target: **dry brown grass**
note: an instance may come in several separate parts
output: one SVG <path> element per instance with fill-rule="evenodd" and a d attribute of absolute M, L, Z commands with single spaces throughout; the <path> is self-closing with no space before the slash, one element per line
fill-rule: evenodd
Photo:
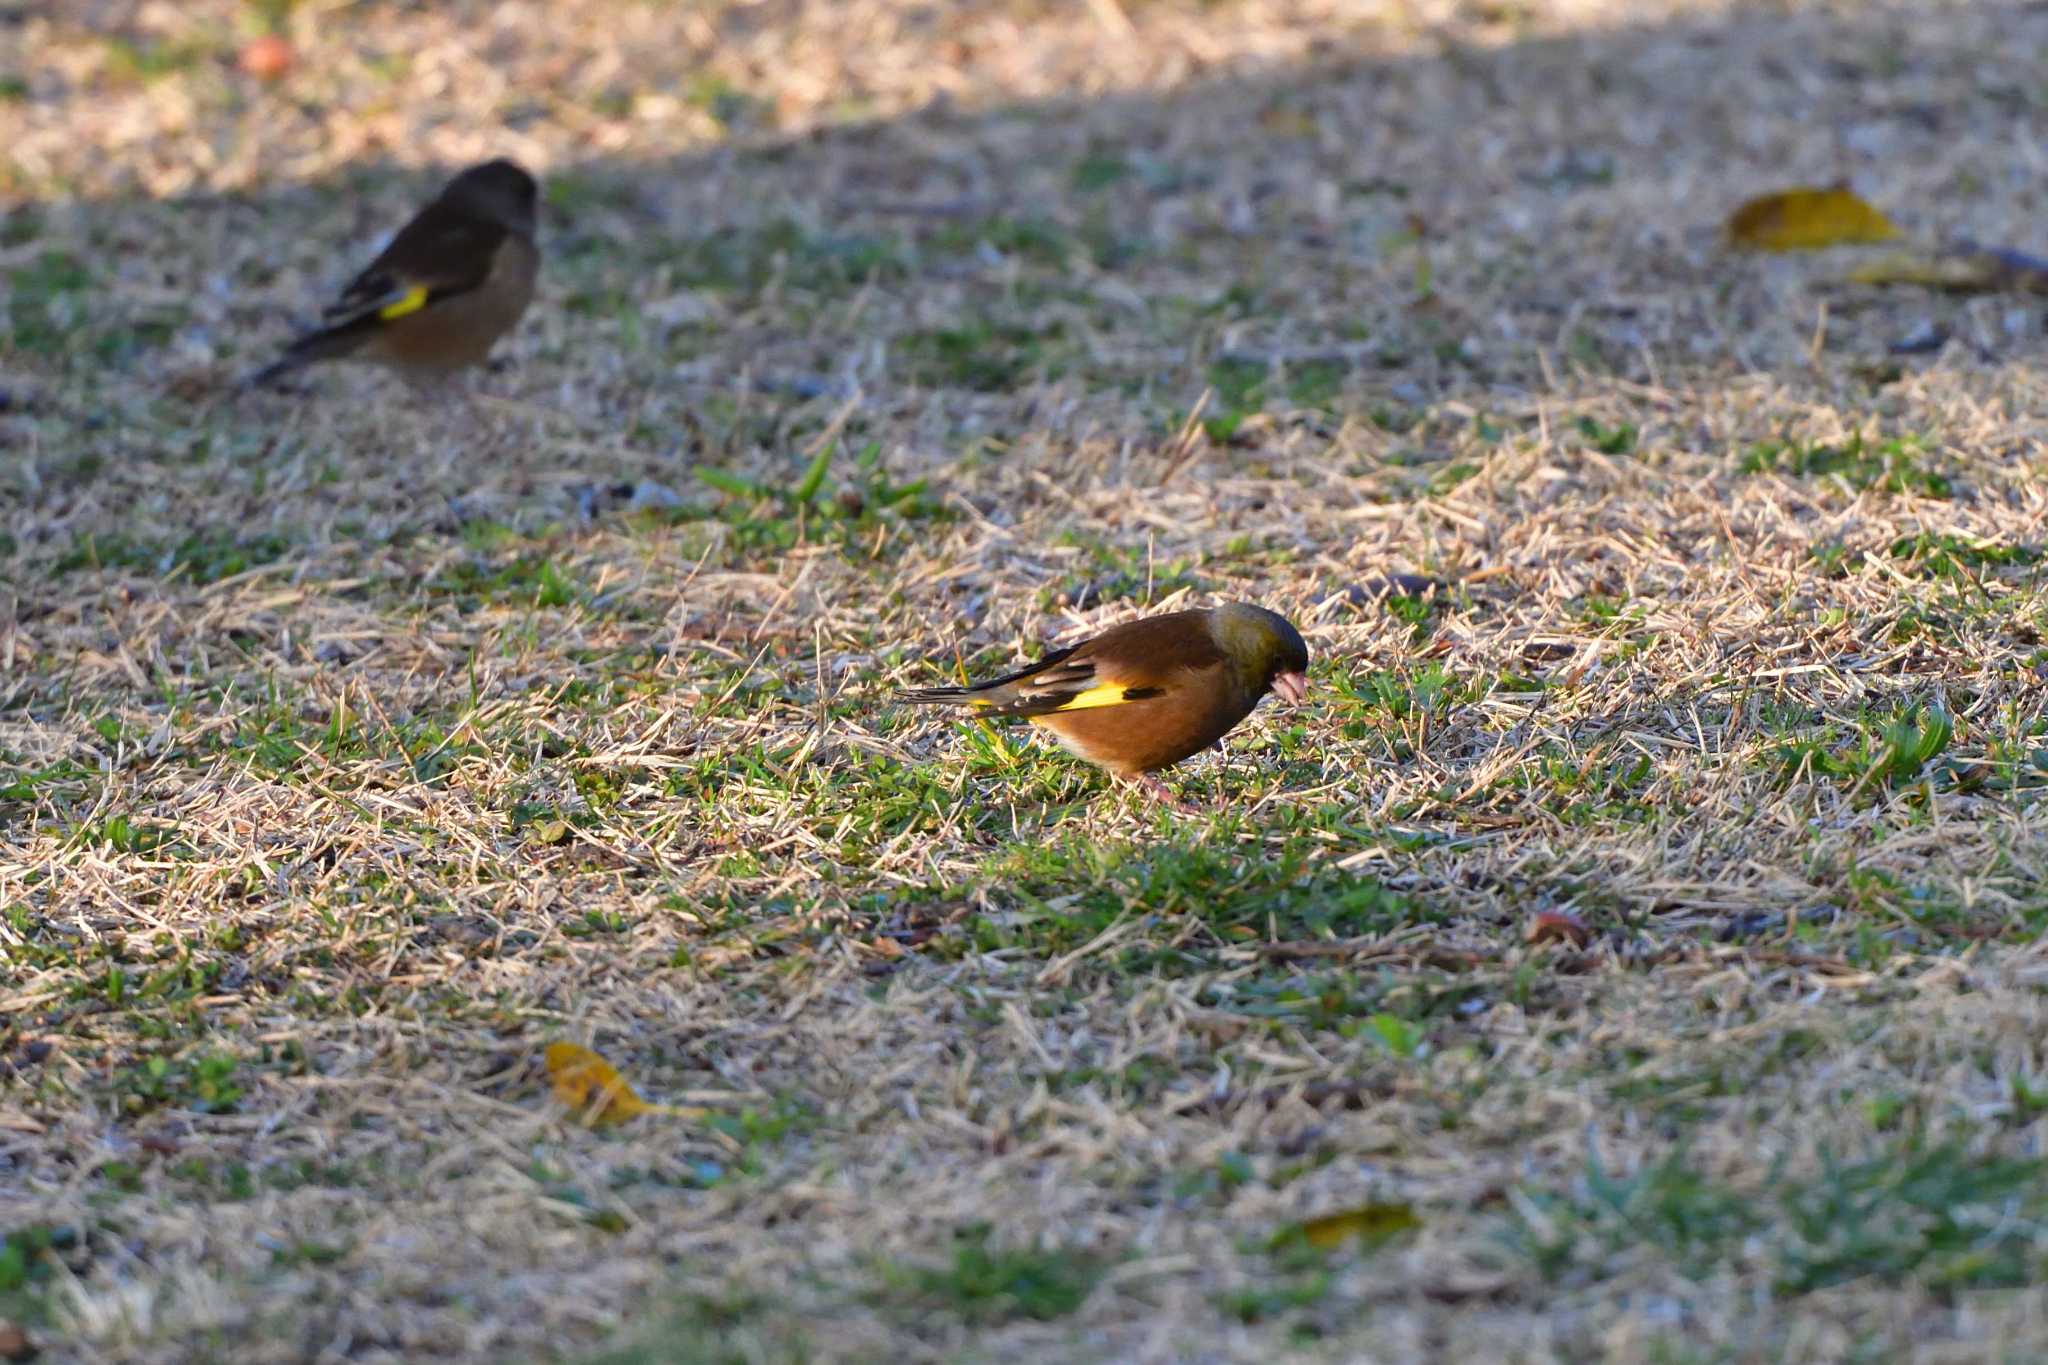
<path fill-rule="evenodd" d="M 911 3 L 397 5 L 301 2 L 282 19 L 300 65 L 274 87 L 232 69 L 257 11 L 215 4 L 30 6 L 0 113 L 0 360 L 0 1306 L 59 1360 L 1185 1360 L 2024 1360 L 2048 1355 L 2044 1014 L 2043 424 L 2038 307 L 1836 286 L 1841 262 L 1728 257 L 1713 227 L 1746 194 L 1845 174 L 1912 231 L 2039 247 L 2043 13 L 2025 4 Z M 1288 610 L 1319 654 L 1314 705 L 1256 720 L 1174 780 L 1229 813 L 1172 824 L 1050 749 L 887 707 L 887 692 L 1168 604 L 1230 596 Z M 544 296 L 468 406 L 335 369 L 282 396 L 231 391 L 448 166 L 507 151 L 550 185 Z M 585 1131 L 550 1103 L 533 1057 L 555 1037 L 596 1045 L 654 1099 L 715 1104 L 731 1118 Z M 1368 1202 L 1409 1204 L 1422 1226 L 1384 1246 L 1312 1252 L 1286 1235 L 1302 1219 Z M 1582 919 L 1585 945 L 1524 941 L 1543 912 Z M 1930 355 L 1888 351 L 1924 321 L 1953 335 Z M 814 453 L 831 448 L 822 496 L 791 497 Z"/>

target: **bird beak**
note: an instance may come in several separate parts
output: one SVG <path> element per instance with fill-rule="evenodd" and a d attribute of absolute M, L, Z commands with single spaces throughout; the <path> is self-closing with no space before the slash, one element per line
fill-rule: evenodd
<path fill-rule="evenodd" d="M 1271 686 L 1273 691 L 1290 704 L 1298 704 L 1302 702 L 1306 694 L 1308 684 L 1306 674 L 1299 672 L 1283 672 L 1274 676 Z"/>

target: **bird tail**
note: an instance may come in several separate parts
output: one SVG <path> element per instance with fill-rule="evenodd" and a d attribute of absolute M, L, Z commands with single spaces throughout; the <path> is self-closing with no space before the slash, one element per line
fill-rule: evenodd
<path fill-rule="evenodd" d="M 249 375 L 242 380 L 242 387 L 248 389 L 263 388 L 310 362 L 288 354 L 275 362 Z"/>
<path fill-rule="evenodd" d="M 351 323 L 306 334 L 293 341 L 278 360 L 251 375 L 243 381 L 244 388 L 259 388 L 313 363 L 346 355 L 357 349 L 367 337 L 365 331 Z"/>
<path fill-rule="evenodd" d="M 977 694 L 975 689 L 963 687 L 936 687 L 902 691 L 897 694 L 897 700 L 905 703 L 921 704 L 986 705 L 986 700 Z"/>

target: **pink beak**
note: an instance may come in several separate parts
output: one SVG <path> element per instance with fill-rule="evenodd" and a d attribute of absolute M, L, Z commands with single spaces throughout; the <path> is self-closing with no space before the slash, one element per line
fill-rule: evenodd
<path fill-rule="evenodd" d="M 1298 704 L 1302 702 L 1306 694 L 1308 683 L 1305 674 L 1300 672 L 1282 672 L 1274 676 L 1271 683 L 1271 690 L 1290 704 Z"/>

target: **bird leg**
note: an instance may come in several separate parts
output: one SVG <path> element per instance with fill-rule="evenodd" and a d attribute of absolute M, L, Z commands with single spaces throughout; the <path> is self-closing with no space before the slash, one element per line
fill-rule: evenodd
<path fill-rule="evenodd" d="M 1153 773 L 1142 773 L 1135 776 L 1132 780 L 1137 787 L 1155 800 L 1182 815 L 1198 814 L 1198 807 L 1180 797 Z"/>

